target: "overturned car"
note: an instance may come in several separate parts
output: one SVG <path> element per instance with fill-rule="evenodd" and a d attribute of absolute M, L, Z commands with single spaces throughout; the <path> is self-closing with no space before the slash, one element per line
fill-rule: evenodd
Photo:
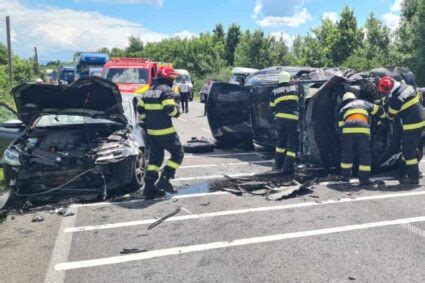
<path fill-rule="evenodd" d="M 12 89 L 19 117 L 25 127 L 15 122 L 15 126 L 20 129 L 21 136 L 8 146 L 3 155 L 3 163 L 5 178 L 5 185 L 19 196 L 32 196 L 50 193 L 69 194 L 93 194 L 105 198 L 109 193 L 136 190 L 143 185 L 145 159 L 143 154 L 145 143 L 138 122 L 134 95 L 121 95 L 116 85 L 102 78 L 88 78 L 79 80 L 68 86 L 22 84 Z M 9 130 L 11 125 L 6 123 Z M 3 132 L 0 128 L 0 137 Z"/>
<path fill-rule="evenodd" d="M 385 75 L 391 75 L 400 80 L 404 80 L 409 84 L 416 87 L 413 74 L 408 70 L 400 68 L 387 69 L 383 68 L 371 70 L 370 72 L 360 73 L 350 69 L 338 68 L 328 68 L 314 69 L 307 67 L 273 67 L 256 72 L 247 78 L 244 87 L 227 83 L 215 82 L 211 85 L 207 106 L 207 116 L 212 133 L 219 146 L 234 146 L 241 143 L 247 144 L 251 142 L 268 147 L 273 147 L 276 139 L 276 131 L 274 127 L 274 118 L 269 106 L 272 89 L 277 88 L 277 75 L 283 70 L 291 72 L 300 91 L 299 148 L 298 156 L 300 163 L 323 167 L 327 170 L 338 167 L 339 161 L 340 146 L 337 121 L 337 114 L 339 110 L 343 94 L 348 90 L 355 93 L 358 97 L 381 105 L 386 107 L 386 99 L 378 94 L 375 84 L 379 78 Z M 395 123 L 387 122 L 379 124 L 374 121 L 371 126 L 372 137 L 371 141 L 373 167 L 374 172 L 391 169 L 401 161 L 401 146 L 400 139 L 402 131 L 400 121 L 396 119 Z M 418 158 L 422 158 L 422 143 L 418 149 Z"/>

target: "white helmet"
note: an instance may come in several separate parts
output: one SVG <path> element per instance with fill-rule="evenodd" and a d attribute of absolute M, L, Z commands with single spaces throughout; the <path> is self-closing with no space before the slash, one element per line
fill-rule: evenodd
<path fill-rule="evenodd" d="M 349 100 L 353 100 L 357 98 L 356 95 L 351 92 L 346 92 L 343 97 L 343 101 Z"/>
<path fill-rule="evenodd" d="M 40 78 L 38 78 L 34 81 L 38 84 L 42 84 L 43 82 L 44 81 Z"/>
<path fill-rule="evenodd" d="M 278 82 L 279 84 L 283 84 L 286 83 L 286 84 L 291 82 L 291 76 L 288 72 L 284 71 L 281 71 L 278 75 Z"/>

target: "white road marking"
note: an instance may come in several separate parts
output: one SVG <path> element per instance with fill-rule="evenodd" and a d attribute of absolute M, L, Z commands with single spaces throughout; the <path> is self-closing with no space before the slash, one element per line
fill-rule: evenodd
<path fill-rule="evenodd" d="M 181 207 L 181 210 L 185 211 L 187 214 L 192 215 L 193 213 L 191 211 L 184 207 Z"/>
<path fill-rule="evenodd" d="M 411 192 L 388 194 L 384 194 L 360 197 L 356 198 L 342 198 L 338 200 L 332 199 L 320 202 L 307 202 L 297 203 L 275 206 L 270 206 L 232 210 L 228 210 L 198 214 L 185 215 L 172 217 L 164 221 L 168 222 L 190 220 L 204 218 L 209 218 L 223 216 L 235 215 L 248 213 L 265 212 L 289 209 L 307 207 L 328 205 L 333 204 L 357 202 L 374 200 L 395 198 L 417 196 L 425 195 L 425 191 L 419 191 L 415 192 Z M 66 229 L 65 232 L 70 233 L 88 231 L 109 229 L 125 227 L 143 225 L 154 223 L 157 219 L 147 219 L 145 220 L 140 220 L 125 222 L 106 224 L 88 226 L 74 227 Z"/>
<path fill-rule="evenodd" d="M 398 225 L 421 222 L 425 222 L 425 216 L 418 217 L 406 218 L 385 221 L 373 222 L 343 226 L 328 228 L 279 234 L 258 237 L 238 239 L 234 240 L 214 242 L 203 244 L 170 248 L 158 250 L 154 250 L 141 253 L 119 256 L 110 257 L 87 260 L 61 263 L 56 265 L 55 269 L 61 271 L 116 264 L 127 262 L 138 261 L 167 256 L 175 255 L 219 249 L 257 244 L 279 241 L 283 240 L 315 236 L 353 231 Z"/>
<path fill-rule="evenodd" d="M 415 234 L 424 238 L 425 238 L 425 231 L 418 227 L 412 224 L 408 223 L 409 224 L 405 224 L 401 225 L 402 227 Z"/>
<path fill-rule="evenodd" d="M 180 120 L 184 122 L 187 122 L 187 120 L 183 118 L 179 117 L 178 120 Z"/>
<path fill-rule="evenodd" d="M 205 128 L 201 128 L 201 130 L 205 131 L 203 132 L 211 133 L 211 131 Z"/>
<path fill-rule="evenodd" d="M 242 162 L 238 162 L 222 163 L 206 164 L 194 165 L 182 166 L 178 169 L 200 168 L 216 167 L 223 166 L 234 166 L 245 165 L 262 164 L 271 163 L 275 161 L 273 160 L 262 160 L 260 161 Z"/>
<path fill-rule="evenodd" d="M 74 213 L 74 215 L 62 218 L 57 237 L 53 249 L 45 279 L 45 283 L 56 283 L 65 281 L 65 272 L 61 271 L 55 270 L 55 267 L 58 263 L 67 261 L 68 259 L 71 247 L 73 235 L 68 233 L 64 233 L 64 230 L 75 225 L 75 221 L 77 216 L 77 208 L 70 207 L 68 211 Z"/>
<path fill-rule="evenodd" d="M 74 208 L 89 207 L 106 206 L 118 204 L 127 204 L 136 203 L 144 201 L 145 200 L 138 199 L 134 199 L 132 200 L 117 202 L 103 202 L 89 203 L 73 204 L 70 206 Z M 171 199 L 182 199 L 187 198 L 200 197 L 218 195 L 225 195 L 229 194 L 229 193 L 222 191 L 218 191 L 216 192 L 202 193 L 188 194 L 176 195 L 171 197 Z"/>
<path fill-rule="evenodd" d="M 231 156 L 229 157 L 236 156 L 253 155 L 262 156 L 262 153 L 256 152 L 235 152 L 233 153 L 226 153 L 208 154 L 185 154 L 184 158 L 190 158 L 209 157 L 226 157 Z M 263 153 L 266 154 L 267 154 L 267 152 Z M 170 157 L 169 155 L 168 158 Z"/>
<path fill-rule="evenodd" d="M 172 182 L 187 181 L 200 180 L 217 179 L 224 178 L 227 176 L 233 178 L 244 177 L 253 176 L 259 173 L 260 172 L 251 172 L 249 173 L 240 173 L 236 174 L 220 175 L 215 175 L 192 177 L 185 177 L 173 179 Z"/>

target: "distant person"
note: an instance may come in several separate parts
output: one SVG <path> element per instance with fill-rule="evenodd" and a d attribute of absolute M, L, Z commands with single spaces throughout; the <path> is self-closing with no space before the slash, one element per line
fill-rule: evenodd
<path fill-rule="evenodd" d="M 44 83 L 42 79 L 41 78 L 37 78 L 35 81 L 36 84 L 43 84 Z"/>
<path fill-rule="evenodd" d="M 207 114 L 207 104 L 208 94 L 211 82 L 209 79 L 203 86 L 200 92 L 200 102 L 203 103 L 204 103 L 204 112 L 203 116 L 206 116 Z"/>
<path fill-rule="evenodd" d="M 189 102 L 188 104 L 190 97 L 190 90 L 185 77 L 184 77 L 179 85 L 180 96 L 180 100 L 182 109 L 182 112 L 187 113 L 189 112 L 189 106 L 188 108 Z"/>

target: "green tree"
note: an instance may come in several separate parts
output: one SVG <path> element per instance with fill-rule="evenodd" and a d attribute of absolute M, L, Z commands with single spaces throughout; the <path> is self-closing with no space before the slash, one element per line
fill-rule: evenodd
<path fill-rule="evenodd" d="M 6 65 L 7 63 L 7 57 L 8 59 L 7 53 L 7 49 L 5 45 L 0 42 L 0 65 Z"/>
<path fill-rule="evenodd" d="M 345 61 L 349 57 L 359 48 L 361 47 L 362 39 L 362 32 L 358 29 L 356 17 L 354 15 L 354 11 L 346 6 L 343 10 L 340 16 L 340 19 L 337 24 L 337 32 L 336 37 L 331 48 L 332 60 L 334 64 L 339 65 Z"/>
<path fill-rule="evenodd" d="M 226 37 L 225 48 L 225 58 L 228 64 L 228 65 L 232 66 L 234 63 L 234 54 L 237 46 L 240 40 L 241 35 L 240 26 L 236 24 L 232 24 L 228 29 Z"/>
<path fill-rule="evenodd" d="M 224 43 L 225 37 L 224 28 L 222 24 L 220 23 L 216 25 L 213 31 L 213 36 L 214 42 L 220 42 Z"/>
<path fill-rule="evenodd" d="M 272 62 L 270 54 L 271 41 L 270 38 L 265 38 L 263 30 L 258 30 L 251 34 L 251 33 L 248 29 L 242 37 L 240 42 L 237 47 L 235 53 L 235 65 L 246 67 L 258 68 L 259 69 L 269 66 Z"/>
<path fill-rule="evenodd" d="M 128 46 L 126 49 L 126 53 L 128 57 L 144 57 L 144 44 L 140 38 L 135 36 L 130 36 L 128 40 L 129 42 Z"/>

